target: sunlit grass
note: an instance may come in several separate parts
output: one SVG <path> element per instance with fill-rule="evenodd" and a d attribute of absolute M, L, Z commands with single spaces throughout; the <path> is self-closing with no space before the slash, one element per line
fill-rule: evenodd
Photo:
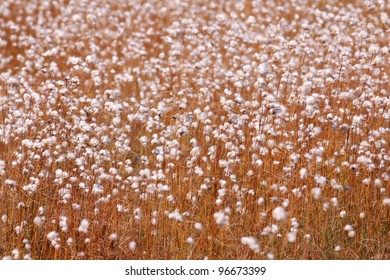
<path fill-rule="evenodd" d="M 388 259 L 390 255 L 389 77 L 390 73 L 388 4 L 365 1 L 299 1 L 294 4 L 284 1 L 180 1 L 33 1 L 9 0 L 0 2 L 0 217 L 0 257 L 7 259 Z"/>

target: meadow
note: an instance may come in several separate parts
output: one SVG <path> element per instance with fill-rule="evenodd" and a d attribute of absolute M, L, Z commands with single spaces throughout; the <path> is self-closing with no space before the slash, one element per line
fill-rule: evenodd
<path fill-rule="evenodd" d="M 390 259 L 390 2 L 382 0 L 201 1 L 155 0 L 55 0 L 1 0 L 0 5 L 0 259 L 235 259 Z"/>

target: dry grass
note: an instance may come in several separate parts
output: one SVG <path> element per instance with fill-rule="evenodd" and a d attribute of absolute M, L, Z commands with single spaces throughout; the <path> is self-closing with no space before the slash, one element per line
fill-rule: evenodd
<path fill-rule="evenodd" d="M 296 5 L 283 1 L 242 1 L 216 1 L 214 5 L 208 1 L 92 1 L 26 1 L 9 0 L 0 2 L 0 58 L 1 90 L 0 159 L 5 165 L 0 171 L 0 255 L 5 258 L 52 259 L 390 259 L 389 77 L 390 73 L 389 38 L 389 5 L 364 1 L 297 1 Z M 288 215 L 279 220 L 272 212 L 279 205 Z M 85 219 L 89 224 L 84 233 L 80 223 Z M 253 243 L 244 244 L 243 237 L 253 237 Z"/>

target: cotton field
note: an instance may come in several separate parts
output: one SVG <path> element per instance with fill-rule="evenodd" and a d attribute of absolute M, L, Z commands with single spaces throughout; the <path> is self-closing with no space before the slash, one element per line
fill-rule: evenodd
<path fill-rule="evenodd" d="M 0 258 L 7 259 L 390 259 L 390 2 L 385 0 L 277 0 L 227 1 L 129 0 L 1 0 L 0 8 Z"/>

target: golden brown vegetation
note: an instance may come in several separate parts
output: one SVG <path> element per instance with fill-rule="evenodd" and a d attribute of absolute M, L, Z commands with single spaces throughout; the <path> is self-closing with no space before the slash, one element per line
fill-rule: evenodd
<path fill-rule="evenodd" d="M 388 259 L 390 255 L 389 77 L 390 73 L 389 38 L 389 4 L 379 1 L 74 1 L 40 1 L 5 0 L 0 2 L 0 73 L 1 77 L 0 150 L 0 256 L 5 258 L 50 259 Z"/>

